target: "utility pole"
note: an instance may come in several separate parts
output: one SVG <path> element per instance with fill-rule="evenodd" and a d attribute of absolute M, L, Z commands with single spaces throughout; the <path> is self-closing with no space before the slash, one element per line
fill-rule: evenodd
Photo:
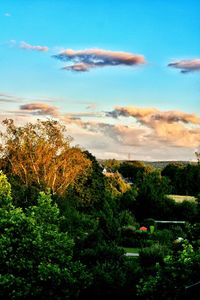
<path fill-rule="evenodd" d="M 199 151 L 197 152 L 196 150 L 195 154 L 197 159 L 198 166 L 200 163 L 200 152 Z"/>

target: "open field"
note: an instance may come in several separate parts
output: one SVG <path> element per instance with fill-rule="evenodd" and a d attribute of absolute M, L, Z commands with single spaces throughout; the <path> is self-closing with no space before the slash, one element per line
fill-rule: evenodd
<path fill-rule="evenodd" d="M 125 249 L 123 250 L 127 253 L 138 253 L 140 249 L 141 248 L 137 248 L 123 247 L 119 247 L 123 249 Z"/>
<path fill-rule="evenodd" d="M 195 202 L 195 198 L 196 199 L 194 196 L 182 195 L 175 195 L 171 194 L 169 195 L 168 196 L 168 197 L 176 201 L 176 202 L 180 202 L 178 203 L 185 201 L 190 201 Z"/>

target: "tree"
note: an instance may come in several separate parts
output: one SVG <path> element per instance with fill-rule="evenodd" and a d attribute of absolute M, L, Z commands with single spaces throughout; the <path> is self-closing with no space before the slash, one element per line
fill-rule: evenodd
<path fill-rule="evenodd" d="M 153 167 L 149 165 L 145 165 L 143 162 L 139 161 L 134 161 L 130 162 L 125 162 L 121 163 L 119 169 L 118 168 L 119 173 L 121 173 L 123 177 L 128 178 L 132 181 L 136 182 L 134 181 L 137 179 L 139 179 L 139 177 L 143 179 L 144 175 L 145 174 L 153 171 Z"/>
<path fill-rule="evenodd" d="M 122 177 L 119 173 L 120 172 L 114 172 L 116 173 L 111 173 L 111 175 L 107 176 L 106 179 L 107 185 L 107 189 L 110 193 L 111 195 L 115 197 L 120 196 L 124 193 L 128 191 L 131 187 L 129 183 L 126 183 Z"/>
<path fill-rule="evenodd" d="M 7 180 L 7 178 L 5 174 L 4 175 L 2 171 L 0 171 L 0 205 L 1 207 L 8 206 L 10 205 L 12 200 L 11 193 L 11 186 Z"/>
<path fill-rule="evenodd" d="M 104 160 L 103 163 L 104 167 L 105 167 L 114 171 L 118 171 L 118 170 L 120 166 L 120 161 L 119 161 L 115 159 L 106 159 L 108 160 Z"/>
<path fill-rule="evenodd" d="M 12 204 L 12 200 L 10 196 L 10 187 L 6 180 L 5 176 L 1 173 L 0 178 L 0 189 L 2 189 L 2 183 L 7 183 L 4 189 L 7 206 L 4 206 L 1 200 L 0 207 L 0 231 L 1 235 L 0 244 L 0 298 L 5 299 L 73 299 L 78 297 L 79 293 L 91 283 L 91 277 L 83 264 L 73 258 L 73 254 L 74 240 L 65 232 L 60 232 L 59 225 L 61 219 L 57 206 L 52 203 L 50 195 L 40 193 L 37 206 L 31 206 L 24 212 L 19 208 L 15 208 Z"/>
<path fill-rule="evenodd" d="M 78 209 L 84 211 L 88 211 L 95 208 L 101 209 L 102 208 L 106 190 L 106 182 L 105 177 L 102 172 L 103 170 L 94 156 L 88 151 L 84 151 L 85 157 L 90 161 L 90 165 L 85 172 L 80 175 L 74 182 L 67 191 L 65 197 L 67 199 L 71 198 Z M 62 204 L 63 201 L 61 199 L 61 206 Z"/>
<path fill-rule="evenodd" d="M 170 163 L 161 172 L 162 176 L 166 176 L 170 179 L 170 183 L 173 189 L 172 191 L 174 194 L 185 195 L 197 195 L 200 191 L 200 166 L 199 164 L 195 164 L 189 163 L 185 165 L 178 163 Z"/>
<path fill-rule="evenodd" d="M 186 286 L 188 286 L 197 283 L 199 279 L 200 259 L 200 250 L 198 249 L 194 252 L 193 246 L 185 240 L 180 244 L 182 245 L 177 245 L 172 254 L 165 256 L 163 265 L 157 264 L 157 268 L 156 273 L 149 276 L 141 279 L 138 285 L 138 295 L 143 299 L 171 299 L 178 300 L 185 299 L 186 294 L 185 291 Z M 193 298 L 191 295 L 191 299 L 198 299 L 197 297 Z M 196 296 L 199 294 L 197 292 Z"/>
<path fill-rule="evenodd" d="M 71 138 L 65 135 L 66 131 L 66 128 L 57 122 L 52 120 L 45 121 L 37 120 L 35 124 L 28 123 L 23 127 L 16 127 L 12 119 L 2 121 L 6 128 L 6 132 L 1 132 L 1 139 L 2 141 L 0 145 L 1 153 L 1 159 L 0 166 L 6 172 L 8 176 L 14 175 L 25 185 L 26 189 L 35 186 L 43 190 L 50 187 L 52 194 L 63 194 L 71 183 L 90 166 L 90 162 L 79 148 L 70 146 Z"/>
<path fill-rule="evenodd" d="M 136 205 L 136 217 L 137 217 L 141 220 L 145 218 L 157 218 L 170 217 L 170 215 L 168 211 L 168 202 L 169 202 L 166 198 L 166 194 L 169 194 L 171 190 L 170 188 L 168 179 L 166 177 L 162 177 L 160 173 L 157 170 L 146 175 L 138 188 L 138 195 Z"/>

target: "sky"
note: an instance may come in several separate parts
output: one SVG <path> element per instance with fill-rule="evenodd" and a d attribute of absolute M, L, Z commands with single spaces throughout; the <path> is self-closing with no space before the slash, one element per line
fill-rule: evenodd
<path fill-rule="evenodd" d="M 159 160 L 195 160 L 195 151 L 200 151 L 200 0 L 194 0 L 55 0 L 0 0 L 0 121 L 10 117 L 19 125 L 34 121 L 39 118 L 46 119 L 53 118 L 66 125 L 67 134 L 73 137 L 73 144 L 88 150 L 98 158 L 109 158 L 154 161 Z"/>

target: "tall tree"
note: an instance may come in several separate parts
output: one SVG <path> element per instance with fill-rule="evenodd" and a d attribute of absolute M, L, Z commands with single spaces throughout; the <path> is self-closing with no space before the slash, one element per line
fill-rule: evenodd
<path fill-rule="evenodd" d="M 28 188 L 31 186 L 37 186 L 43 189 L 50 188 L 52 193 L 63 194 L 68 186 L 81 174 L 90 166 L 90 162 L 83 153 L 79 147 L 70 147 L 71 138 L 66 135 L 66 128 L 57 122 L 52 120 L 44 121 L 39 120 L 35 123 L 28 123 L 22 127 L 21 126 L 17 127 L 11 119 L 7 119 L 2 122 L 6 127 L 6 131 L 1 133 L 1 142 L 0 146 L 1 154 L 1 160 L 0 167 L 7 172 L 17 176 L 24 185 Z"/>

